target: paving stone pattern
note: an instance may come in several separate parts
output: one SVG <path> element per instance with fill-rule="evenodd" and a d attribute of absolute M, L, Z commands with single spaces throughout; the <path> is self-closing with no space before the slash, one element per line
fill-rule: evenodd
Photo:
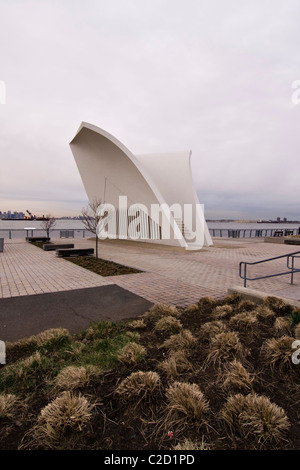
<path fill-rule="evenodd" d="M 55 252 L 46 252 L 24 241 L 16 240 L 5 240 L 4 252 L 0 254 L 0 298 L 3 298 L 101 286 L 115 284 L 136 294 L 154 303 L 160 302 L 182 306 L 197 302 L 200 297 L 205 296 L 220 298 L 226 294 L 228 288 L 235 285 L 242 286 L 243 282 L 238 276 L 238 267 L 241 260 L 251 262 L 295 252 L 298 247 L 272 243 L 265 243 L 260 239 L 225 240 L 215 238 L 213 246 L 196 252 L 190 251 L 183 252 L 169 249 L 149 247 L 141 243 L 119 242 L 99 242 L 99 257 L 139 269 L 143 273 L 106 277 L 100 276 L 56 256 Z M 295 300 L 300 300 L 300 273 L 296 273 L 294 286 L 290 285 L 290 276 L 284 276 L 248 282 L 247 287 L 271 294 L 285 297 Z M 285 258 L 249 268 L 249 275 L 256 277 L 278 272 L 287 271 Z M 75 239 L 75 248 L 94 247 L 94 241 L 85 239 Z M 296 266 L 300 268 L 300 259 Z"/>

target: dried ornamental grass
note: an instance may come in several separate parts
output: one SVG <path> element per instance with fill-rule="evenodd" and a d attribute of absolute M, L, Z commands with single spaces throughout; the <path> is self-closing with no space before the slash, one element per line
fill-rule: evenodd
<path fill-rule="evenodd" d="M 68 330 L 63 328 L 52 328 L 54 329 L 49 329 L 42 332 L 37 335 L 36 338 L 38 346 L 41 346 L 52 340 L 58 340 L 68 338 L 70 337 L 70 334 Z"/>
<path fill-rule="evenodd" d="M 292 359 L 293 350 L 292 345 L 295 339 L 292 337 L 285 335 L 279 338 L 273 338 L 266 340 L 263 344 L 261 348 L 261 354 L 264 359 L 274 371 L 275 368 L 281 372 L 290 370 L 292 368 L 292 364 L 291 357 Z"/>
<path fill-rule="evenodd" d="M 145 347 L 134 342 L 130 342 L 125 346 L 121 349 L 118 355 L 118 360 L 124 364 L 130 365 L 134 364 L 144 358 L 146 354 L 146 349 Z"/>
<path fill-rule="evenodd" d="M 246 331 L 253 330 L 253 327 L 256 325 L 257 321 L 256 312 L 251 311 L 253 312 L 245 312 L 239 313 L 235 315 L 230 318 L 229 323 L 230 327 L 241 330 L 242 331 Z"/>
<path fill-rule="evenodd" d="M 225 323 L 220 320 L 214 320 L 216 321 L 207 322 L 202 325 L 200 329 L 200 335 L 202 340 L 210 340 L 210 339 L 218 334 L 226 331 L 226 327 Z"/>
<path fill-rule="evenodd" d="M 54 448 L 60 445 L 62 440 L 67 434 L 70 435 L 82 432 L 90 421 L 92 417 L 92 412 L 93 406 L 83 395 L 74 395 L 69 391 L 65 391 L 64 393 L 55 399 L 42 409 L 38 418 L 37 423 L 33 430 L 33 434 L 36 444 L 45 446 L 50 448 Z"/>
<path fill-rule="evenodd" d="M 68 366 L 62 369 L 56 377 L 54 381 L 55 388 L 67 390 L 73 390 L 85 388 L 97 379 L 101 375 L 102 371 L 99 367 L 90 365 L 88 366 Z"/>
<path fill-rule="evenodd" d="M 178 317 L 180 314 L 176 307 L 175 306 L 171 306 L 164 304 L 156 304 L 150 308 L 149 311 L 142 315 L 142 319 L 150 321 L 156 321 L 163 317 L 168 316 L 173 316 Z"/>
<path fill-rule="evenodd" d="M 230 429 L 233 437 L 240 435 L 244 440 L 247 446 L 255 448 L 263 448 L 269 445 L 277 445 L 284 439 L 286 431 L 290 428 L 290 424 L 284 410 L 273 403 L 265 396 L 261 396 L 253 393 L 246 396 L 239 394 L 229 397 L 221 411 L 221 417 Z"/>
<path fill-rule="evenodd" d="M 290 319 L 287 317 L 277 317 L 274 323 L 274 329 L 277 336 L 284 335 L 290 335 L 291 333 L 291 326 Z"/>
<path fill-rule="evenodd" d="M 242 300 L 238 303 L 238 308 L 239 312 L 247 311 L 247 312 L 255 310 L 257 306 L 257 304 L 250 300 L 246 299 Z"/>
<path fill-rule="evenodd" d="M 3 418 L 13 417 L 14 414 L 16 410 L 16 407 L 18 403 L 18 399 L 16 395 L 12 394 L 1 393 L 0 396 L 0 419 Z"/>
<path fill-rule="evenodd" d="M 296 339 L 300 339 L 300 324 L 296 325 L 294 333 L 295 333 L 295 337 Z"/>
<path fill-rule="evenodd" d="M 162 346 L 163 347 L 171 351 L 175 351 L 180 350 L 188 351 L 194 346 L 196 342 L 196 338 L 193 335 L 190 330 L 186 329 L 181 329 L 180 333 L 172 335 L 171 337 L 164 341 L 164 342 Z"/>
<path fill-rule="evenodd" d="M 154 330 L 158 333 L 164 333 L 164 334 L 168 333 L 170 334 L 179 332 L 181 330 L 182 326 L 181 322 L 176 318 L 173 316 L 167 316 L 159 319 L 156 323 L 154 327 Z"/>
<path fill-rule="evenodd" d="M 245 360 L 247 352 L 241 342 L 237 333 L 229 331 L 218 334 L 212 338 L 210 345 L 209 350 L 205 363 L 206 367 L 210 362 L 214 365 L 220 365 L 233 360 L 236 359 L 241 361 Z"/>
<path fill-rule="evenodd" d="M 205 442 L 203 437 L 201 442 L 196 441 L 192 441 L 191 439 L 186 438 L 181 442 L 174 446 L 172 450 L 180 451 L 191 450 L 189 451 L 204 450 L 210 450 L 210 445 Z"/>
<path fill-rule="evenodd" d="M 227 389 L 239 391 L 243 391 L 250 392 L 252 389 L 252 384 L 254 379 L 245 368 L 240 361 L 234 360 L 226 365 L 224 370 L 221 376 L 221 380 L 224 388 Z"/>
<path fill-rule="evenodd" d="M 167 404 L 166 405 L 166 413 L 164 419 L 164 426 L 168 428 L 176 430 L 177 434 L 181 432 L 191 425 L 195 425 L 198 429 L 204 424 L 206 424 L 206 416 L 210 409 L 208 400 L 207 400 L 197 384 L 193 384 L 177 382 L 174 382 L 166 391 Z"/>
<path fill-rule="evenodd" d="M 133 321 L 129 324 L 130 329 L 131 328 L 136 329 L 143 329 L 147 327 L 146 323 L 144 319 L 138 319 Z"/>
<path fill-rule="evenodd" d="M 134 372 L 127 377 L 120 383 L 116 389 L 116 393 L 123 401 L 127 402 L 129 401 L 135 403 L 136 406 L 143 402 L 150 404 L 153 397 L 159 389 L 160 385 L 160 379 L 159 375 L 155 372 L 151 371 L 147 372 L 139 371 L 138 372 Z"/>
<path fill-rule="evenodd" d="M 264 304 L 257 306 L 256 309 L 255 308 L 257 319 L 262 322 L 273 323 L 275 316 L 275 315 L 274 311 L 270 309 L 267 305 Z"/>
<path fill-rule="evenodd" d="M 270 308 L 276 315 L 281 316 L 292 312 L 292 306 L 287 304 L 287 303 L 280 298 L 270 296 L 265 299 L 264 300 L 263 305 L 264 305 Z"/>
<path fill-rule="evenodd" d="M 240 294 L 234 293 L 233 293 L 225 296 L 222 301 L 224 303 L 222 304 L 231 305 L 236 305 L 242 300 Z"/>
<path fill-rule="evenodd" d="M 199 306 L 196 304 L 192 304 L 190 305 L 185 308 L 184 309 L 182 313 L 184 314 L 188 314 L 198 312 L 199 310 Z"/>
<path fill-rule="evenodd" d="M 227 317 L 232 313 L 233 309 L 234 308 L 230 305 L 222 305 L 215 307 L 215 308 L 212 312 L 212 316 L 217 319 L 221 319 Z"/>
<path fill-rule="evenodd" d="M 199 299 L 198 303 L 198 307 L 201 312 L 201 313 L 205 313 L 207 314 L 211 313 L 214 308 L 216 307 L 217 303 L 213 298 L 207 297 L 203 297 Z"/>
<path fill-rule="evenodd" d="M 29 350 L 36 347 L 41 347 L 50 341 L 62 339 L 70 337 L 69 330 L 62 328 L 52 328 L 54 329 L 49 329 L 42 332 L 36 335 L 33 335 L 27 338 L 21 338 L 19 341 L 7 343 L 7 350 L 11 352 L 18 351 L 18 350 L 23 351 Z"/>
<path fill-rule="evenodd" d="M 159 364 L 160 370 L 164 371 L 169 379 L 174 379 L 183 373 L 192 370 L 192 365 L 189 361 L 184 351 L 175 351 L 171 356 Z"/>

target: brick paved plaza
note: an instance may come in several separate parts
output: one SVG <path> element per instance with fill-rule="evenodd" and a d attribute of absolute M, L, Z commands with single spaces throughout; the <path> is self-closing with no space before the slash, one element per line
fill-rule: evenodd
<path fill-rule="evenodd" d="M 4 298 L 64 291 L 115 284 L 154 303 L 159 302 L 183 306 L 194 303 L 202 296 L 217 298 L 226 295 L 227 289 L 236 286 L 243 286 L 243 281 L 238 276 L 239 261 L 256 261 L 297 251 L 298 247 L 272 243 L 264 243 L 263 239 L 214 239 L 214 246 L 196 252 L 175 250 L 159 247 L 150 247 L 143 244 L 117 241 L 99 242 L 99 257 L 139 269 L 143 273 L 106 277 L 100 276 L 56 256 L 55 252 L 46 252 L 22 240 L 5 240 L 4 252 L 0 254 L 0 298 Z M 296 273 L 293 287 L 289 276 L 285 276 L 249 282 L 247 287 L 267 293 L 295 300 L 300 300 L 300 273 Z M 287 271 L 285 259 L 254 267 L 248 272 L 252 277 L 277 272 Z M 86 239 L 74 239 L 75 247 L 94 247 L 94 241 Z"/>

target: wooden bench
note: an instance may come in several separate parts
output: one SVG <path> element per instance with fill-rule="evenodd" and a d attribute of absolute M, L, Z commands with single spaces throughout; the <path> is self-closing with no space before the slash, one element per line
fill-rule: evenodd
<path fill-rule="evenodd" d="M 26 241 L 33 242 L 44 242 L 46 243 L 50 241 L 50 238 L 46 237 L 26 237 Z"/>
<path fill-rule="evenodd" d="M 81 249 L 68 248 L 66 249 L 57 249 L 56 251 L 56 255 L 59 257 L 64 257 L 79 256 L 92 255 L 94 254 L 94 250 L 93 248 Z"/>
<path fill-rule="evenodd" d="M 54 251 L 58 249 L 65 249 L 74 248 L 74 244 L 43 244 L 43 250 L 46 251 Z"/>
<path fill-rule="evenodd" d="M 278 237 L 283 236 L 283 231 L 281 230 L 276 230 L 274 233 L 274 237 Z"/>

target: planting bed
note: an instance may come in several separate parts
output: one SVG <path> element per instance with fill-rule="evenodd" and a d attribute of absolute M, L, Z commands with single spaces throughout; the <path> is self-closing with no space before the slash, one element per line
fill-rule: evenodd
<path fill-rule="evenodd" d="M 135 450 L 299 449 L 300 442 L 299 407 L 300 364 L 294 364 L 292 358 L 294 341 L 300 338 L 300 312 L 274 298 L 267 298 L 260 307 L 233 294 L 220 301 L 203 298 L 196 304 L 184 309 L 169 306 L 157 305 L 140 318 L 117 324 L 102 322 L 77 335 L 71 335 L 64 329 L 52 330 L 7 346 L 7 365 L 0 366 L 0 449 L 76 449 Z"/>

